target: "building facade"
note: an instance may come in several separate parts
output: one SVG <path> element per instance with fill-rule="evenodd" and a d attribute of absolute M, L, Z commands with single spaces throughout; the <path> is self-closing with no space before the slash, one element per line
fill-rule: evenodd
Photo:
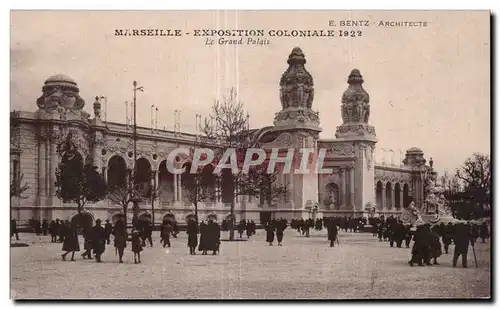
<path fill-rule="evenodd" d="M 332 174 L 283 174 L 280 180 L 289 183 L 288 195 L 284 200 L 271 202 L 262 197 L 241 196 L 236 199 L 236 220 L 246 219 L 258 222 L 272 217 L 303 218 L 340 215 L 358 216 L 398 215 L 413 200 L 418 208 L 424 203 L 424 189 L 425 173 L 428 168 L 422 150 L 416 147 L 407 150 L 403 165 L 376 165 L 374 155 L 377 141 L 375 129 L 369 122 L 371 114 L 369 93 L 363 88 L 364 79 L 356 68 L 348 76 L 346 89 L 340 103 L 342 122 L 332 139 L 319 139 L 320 125 L 319 113 L 313 111 L 314 87 L 313 78 L 306 68 L 306 59 L 300 48 L 294 48 L 287 60 L 288 68 L 283 74 L 279 83 L 281 110 L 276 114 L 273 125 L 252 131 L 251 140 L 260 148 L 322 148 L 327 149 L 323 167 L 334 169 Z M 70 140 L 85 161 L 95 165 L 109 184 L 115 184 L 123 180 L 136 163 L 138 172 L 136 181 L 158 189 L 158 198 L 142 200 L 139 204 L 141 215 L 153 215 L 157 223 L 167 216 L 182 222 L 195 211 L 183 192 L 181 175 L 170 174 L 165 165 L 168 153 L 179 147 L 192 147 L 197 140 L 197 135 L 141 127 L 137 128 L 137 157 L 134 163 L 132 127 L 128 124 L 105 122 L 101 119 L 101 104 L 98 97 L 93 104 L 93 116 L 84 110 L 85 102 L 80 96 L 77 83 L 68 76 L 60 74 L 48 78 L 42 88 L 42 95 L 36 100 L 37 112 L 13 111 L 10 116 L 11 126 L 11 179 L 22 176 L 30 188 L 20 197 L 11 197 L 11 216 L 23 224 L 31 218 L 71 220 L 77 213 L 75 205 L 63 203 L 57 198 L 55 185 L 56 169 L 61 159 L 61 145 Z M 230 196 L 222 195 L 198 205 L 200 219 L 215 215 L 219 221 L 229 215 Z M 107 200 L 85 205 L 85 214 L 90 219 L 114 219 L 121 214 L 121 207 Z"/>

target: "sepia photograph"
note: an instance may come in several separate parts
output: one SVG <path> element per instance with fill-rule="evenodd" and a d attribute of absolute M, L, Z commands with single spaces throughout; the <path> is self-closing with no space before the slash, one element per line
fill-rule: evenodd
<path fill-rule="evenodd" d="M 15 300 L 373 300 L 492 300 L 491 38 L 491 11 L 233 10 L 100 11 L 96 10 L 10 10 L 10 299 Z"/>

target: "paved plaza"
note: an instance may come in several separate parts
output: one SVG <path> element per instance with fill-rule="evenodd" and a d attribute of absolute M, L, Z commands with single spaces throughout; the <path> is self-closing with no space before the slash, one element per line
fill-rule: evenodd
<path fill-rule="evenodd" d="M 102 263 L 97 263 L 93 260 L 83 260 L 78 252 L 75 262 L 61 260 L 61 244 L 50 244 L 50 236 L 39 237 L 32 234 L 20 234 L 21 242 L 29 243 L 29 247 L 11 248 L 11 296 L 15 299 L 54 299 L 58 298 L 79 299 L 84 298 L 109 299 L 310 299 L 405 298 L 482 298 L 490 296 L 490 243 L 477 243 L 476 250 L 479 268 L 475 267 L 473 253 L 469 249 L 469 269 L 451 267 L 452 254 L 443 255 L 439 260 L 441 265 L 429 267 L 411 267 L 407 264 L 411 249 L 390 248 L 388 242 L 380 242 L 369 234 L 339 233 L 340 245 L 333 248 L 329 248 L 325 230 L 319 232 L 313 231 L 310 238 L 299 236 L 297 232 L 287 228 L 282 247 L 268 245 L 265 241 L 265 232 L 261 229 L 247 242 L 222 242 L 220 255 L 214 256 L 188 255 L 186 232 L 180 232 L 178 239 L 172 238 L 172 248 L 163 249 L 160 245 L 158 232 L 154 233 L 154 248 L 147 247 L 141 255 L 142 264 L 134 264 L 129 242 L 123 264 L 119 264 L 113 245 L 107 246 Z M 83 250 L 83 241 L 80 236 L 80 245 Z M 223 231 L 223 237 L 227 239 L 227 233 Z"/>

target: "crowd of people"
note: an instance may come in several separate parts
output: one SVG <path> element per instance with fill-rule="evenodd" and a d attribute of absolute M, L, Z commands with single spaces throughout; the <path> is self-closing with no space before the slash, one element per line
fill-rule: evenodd
<path fill-rule="evenodd" d="M 334 247 L 335 243 L 339 244 L 338 235 L 339 230 L 356 233 L 363 230 L 367 222 L 371 227 L 372 235 L 380 241 L 389 242 L 390 247 L 402 248 L 404 243 L 406 248 L 410 248 L 411 241 L 413 241 L 409 265 L 439 265 L 437 260 L 442 254 L 442 242 L 444 249 L 444 253 L 448 254 L 450 244 L 454 243 L 453 266 L 456 267 L 458 259 L 462 256 L 462 266 L 467 268 L 467 256 L 469 244 L 473 247 L 480 237 L 484 243 L 490 234 L 486 222 L 480 225 L 467 223 L 447 224 L 442 223 L 434 225 L 427 224 L 419 225 L 414 229 L 397 218 L 391 216 L 386 218 L 382 216 L 370 219 L 349 217 L 327 217 L 314 219 L 292 219 L 289 225 L 286 219 L 274 219 L 263 223 L 266 241 L 271 247 L 276 239 L 278 246 L 282 246 L 285 229 L 289 226 L 300 234 L 309 237 L 310 229 L 320 231 L 325 227 L 330 247 Z M 61 256 L 64 261 L 71 252 L 71 261 L 75 261 L 74 256 L 80 249 L 78 238 L 79 233 L 83 234 L 84 244 L 84 251 L 82 255 L 83 259 L 91 259 L 95 258 L 97 262 L 102 262 L 101 257 L 110 241 L 110 236 L 114 235 L 114 246 L 120 263 L 123 263 L 123 257 L 127 242 L 131 242 L 131 249 L 134 254 L 134 263 L 141 263 L 140 254 L 148 241 L 153 248 L 153 224 L 147 220 L 136 220 L 133 224 L 132 233 L 128 234 L 124 219 L 120 218 L 114 226 L 107 220 L 103 227 L 100 219 L 96 219 L 94 227 L 89 225 L 79 226 L 76 220 L 70 222 L 57 219 L 50 222 L 31 219 L 29 223 L 33 232 L 39 235 L 51 235 L 51 242 L 62 243 L 62 248 L 64 252 Z M 206 256 L 210 250 L 214 256 L 220 252 L 221 236 L 221 231 L 228 230 L 228 222 L 224 219 L 221 226 L 212 218 L 198 223 L 195 218 L 190 218 L 187 223 L 187 245 L 191 255 L 195 255 L 197 250 Z M 180 230 L 176 221 L 165 219 L 160 227 L 160 243 L 165 247 L 171 247 L 170 236 L 176 238 Z M 241 239 L 245 231 L 248 239 L 256 233 L 256 225 L 254 221 L 241 220 L 235 227 Z M 11 237 L 15 236 L 19 239 L 16 219 L 11 219 Z"/>
<path fill-rule="evenodd" d="M 442 249 L 444 249 L 444 253 L 448 255 L 449 247 L 453 242 L 455 245 L 453 256 L 453 267 L 457 266 L 458 257 L 462 256 L 462 266 L 467 269 L 467 258 L 469 243 L 473 248 L 478 238 L 481 238 L 483 243 L 489 236 L 489 230 L 486 221 L 480 225 L 472 223 L 465 223 L 461 222 L 444 224 L 443 222 L 432 226 L 428 223 L 419 225 L 413 230 L 411 226 L 391 216 L 386 218 L 382 217 L 375 218 L 371 218 L 369 222 L 372 227 L 372 233 L 374 237 L 378 237 L 378 241 L 388 241 L 392 248 L 396 242 L 396 248 L 401 248 L 404 240 L 407 249 L 413 239 L 413 245 L 411 251 L 411 258 L 408 263 L 411 267 L 415 264 L 422 266 L 439 265 L 437 259 L 443 254 Z"/>

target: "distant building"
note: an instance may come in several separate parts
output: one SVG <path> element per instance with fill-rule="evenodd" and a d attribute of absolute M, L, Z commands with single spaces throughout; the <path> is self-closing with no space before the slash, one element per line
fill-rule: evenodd
<path fill-rule="evenodd" d="M 321 131 L 319 113 L 312 111 L 314 93 L 313 78 L 305 67 L 306 60 L 300 48 L 294 48 L 288 58 L 288 68 L 283 74 L 280 81 L 281 110 L 275 116 L 274 125 L 252 131 L 252 139 L 263 148 L 327 148 L 324 166 L 334 168 L 331 175 L 312 174 L 306 175 L 295 174 L 283 175 L 283 180 L 291 185 L 288 195 L 278 202 L 271 202 L 264 197 L 238 197 L 236 207 L 236 219 L 266 220 L 271 217 L 302 218 L 341 215 L 358 216 L 398 215 L 412 200 L 419 208 L 424 202 L 424 177 L 427 167 L 422 150 L 416 147 L 407 150 L 403 165 L 393 166 L 375 165 L 374 152 L 377 141 L 374 127 L 369 124 L 370 111 L 369 96 L 362 86 L 363 79 L 359 71 L 354 68 L 348 77 L 348 86 L 341 99 L 342 124 L 337 127 L 334 139 L 319 139 L 318 135 Z M 93 105 L 93 117 L 83 109 L 86 102 L 80 97 L 77 83 L 68 76 L 60 74 L 47 79 L 42 88 L 42 95 L 36 102 L 38 108 L 37 112 L 11 111 L 11 177 L 18 177 L 22 173 L 30 188 L 24 193 L 25 199 L 11 198 L 11 216 L 23 224 L 31 218 L 71 220 L 77 212 L 74 205 L 62 203 L 55 195 L 55 171 L 61 157 L 59 146 L 69 139 L 75 146 L 82 158 L 96 165 L 108 183 L 122 182 L 134 167 L 132 128 L 129 124 L 105 122 L 101 119 L 101 105 L 97 97 Z M 156 186 L 160 193 L 153 206 L 157 223 L 167 216 L 182 222 L 195 211 L 183 194 L 181 183 L 182 175 L 174 175 L 167 171 L 165 161 L 170 151 L 178 147 L 192 147 L 196 139 L 196 135 L 138 127 L 137 154 L 138 181 L 146 186 Z M 198 206 L 200 218 L 216 215 L 219 221 L 229 215 L 230 196 L 223 194 Z M 85 214 L 88 219 L 115 219 L 121 212 L 121 207 L 106 200 L 85 206 Z M 152 212 L 151 200 L 144 200 L 139 204 L 142 215 Z"/>

